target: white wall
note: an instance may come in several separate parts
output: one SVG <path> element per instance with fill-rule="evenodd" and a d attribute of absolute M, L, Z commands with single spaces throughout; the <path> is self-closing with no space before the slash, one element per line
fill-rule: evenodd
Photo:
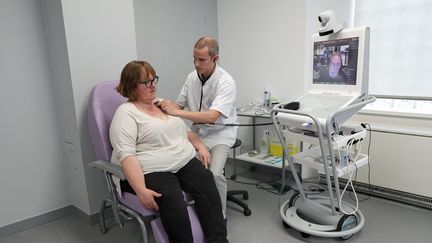
<path fill-rule="evenodd" d="M 0 227 L 55 210 L 70 205 L 70 201 L 64 177 L 65 169 L 65 157 L 62 152 L 62 142 L 60 138 L 58 119 L 55 109 L 54 91 L 48 63 L 48 49 L 45 31 L 41 0 L 6 0 L 1 2 L 0 13 L 0 30 L 1 34 L 0 43 L 0 72 L 2 76 L 2 93 L 0 97 L 0 133 L 1 137 L 0 148 Z"/>
<path fill-rule="evenodd" d="M 244 107 L 251 102 L 262 103 L 265 89 L 270 87 L 272 95 L 276 97 L 281 101 L 287 101 L 296 99 L 304 92 L 307 87 L 305 80 L 311 77 L 312 57 L 311 50 L 312 46 L 310 36 L 318 31 L 319 25 L 317 18 L 319 13 L 329 9 L 334 10 L 340 22 L 349 23 L 351 1 L 327 0 L 290 1 L 280 0 L 267 1 L 257 0 L 218 0 L 218 25 L 221 53 L 221 65 L 235 78 L 237 85 L 237 107 Z M 241 127 L 238 131 L 238 136 L 249 149 L 252 145 L 251 128 Z M 256 141 L 260 140 L 263 127 L 258 127 Z M 240 123 L 251 123 L 250 119 L 240 118 Z M 270 122 L 264 120 L 257 122 Z M 264 127 L 268 129 L 272 127 Z"/>
<path fill-rule="evenodd" d="M 220 61 L 222 66 L 233 76 L 237 84 L 237 106 L 243 106 L 253 101 L 262 102 L 266 86 L 271 88 L 272 94 L 283 100 L 292 99 L 300 95 L 303 90 L 301 85 L 304 79 L 304 51 L 305 45 L 304 41 L 306 21 L 305 16 L 306 10 L 304 1 L 294 1 L 276 0 L 272 1 L 252 0 L 238 0 L 234 1 L 224 0 L 218 0 L 218 22 L 221 53 Z"/>
<path fill-rule="evenodd" d="M 350 119 L 349 123 L 354 124 L 369 123 L 373 131 L 371 136 L 370 159 L 370 184 L 425 196 L 432 197 L 432 191 L 429 186 L 432 184 L 432 178 L 430 174 L 432 167 L 430 152 L 432 145 L 432 124 L 430 119 L 425 119 L 409 117 L 359 113 Z M 368 174 L 368 168 L 365 166 L 359 169 L 358 177 L 358 181 L 365 183 L 369 183 Z M 362 152 L 367 154 L 368 146 L 368 138 L 362 144 Z"/>
<path fill-rule="evenodd" d="M 282 101 L 292 100 L 299 97 L 304 91 L 307 78 L 311 69 L 307 68 L 312 60 L 310 36 L 318 31 L 319 25 L 317 18 L 318 14 L 331 8 L 335 12 L 340 22 L 350 23 L 350 9 L 352 1 L 328 0 L 289 1 L 281 0 L 266 1 L 258 0 L 218 0 L 218 26 L 221 51 L 221 65 L 230 72 L 237 82 L 238 90 L 237 106 L 244 106 L 253 101 L 262 102 L 265 88 L 270 88 L 273 96 L 278 97 Z"/>
<path fill-rule="evenodd" d="M 149 61 L 160 77 L 158 85 L 158 96 L 175 100 L 177 97 L 188 73 L 194 70 L 192 54 L 193 46 L 198 38 L 205 35 L 209 35 L 218 38 L 217 25 L 217 8 L 216 1 L 212 0 L 184 0 L 180 1 L 170 0 L 134 0 L 134 6 L 138 54 L 139 58 Z"/>
<path fill-rule="evenodd" d="M 259 103 L 263 101 L 265 88 L 270 88 L 272 95 L 282 100 L 294 99 L 302 93 L 303 89 L 305 55 L 304 56 L 305 44 L 304 40 L 306 21 L 305 16 L 306 10 L 304 1 L 295 1 L 275 0 L 271 1 L 253 0 L 218 0 L 218 26 L 220 45 L 220 65 L 231 74 L 237 83 L 237 107 L 243 107 L 252 102 Z M 252 148 L 252 127 L 239 127 L 237 137 L 242 139 L 244 148 L 248 149 Z M 239 121 L 244 124 L 251 123 L 251 119 L 239 117 Z M 256 141 L 260 140 L 262 127 L 258 127 Z M 266 120 L 257 122 L 270 122 Z"/>
<path fill-rule="evenodd" d="M 318 29 L 320 28 L 320 24 L 318 20 L 318 15 L 323 12 L 327 10 L 333 10 L 336 17 L 337 23 L 342 23 L 344 27 L 353 27 L 352 13 L 353 9 L 354 0 L 346 0 L 342 1 L 338 0 L 306 0 L 306 13 L 305 17 L 306 21 L 305 41 L 306 45 L 305 50 L 305 64 L 304 68 L 305 76 L 305 80 L 312 80 L 312 68 L 313 64 L 312 57 L 312 45 L 311 38 L 312 34 L 317 33 Z M 305 91 L 310 87 L 305 81 L 304 83 Z"/>

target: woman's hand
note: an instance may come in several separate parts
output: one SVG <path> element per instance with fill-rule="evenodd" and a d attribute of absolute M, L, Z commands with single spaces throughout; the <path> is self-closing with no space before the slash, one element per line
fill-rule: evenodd
<path fill-rule="evenodd" d="M 207 148 L 204 146 L 202 146 L 198 151 L 198 155 L 201 162 L 205 168 L 208 168 L 209 162 L 210 164 L 211 155 Z"/>
<path fill-rule="evenodd" d="M 163 195 L 152 190 L 146 188 L 141 192 L 137 193 L 137 196 L 141 204 L 148 209 L 150 209 L 159 210 L 158 206 L 154 199 L 154 197 L 160 197 Z"/>

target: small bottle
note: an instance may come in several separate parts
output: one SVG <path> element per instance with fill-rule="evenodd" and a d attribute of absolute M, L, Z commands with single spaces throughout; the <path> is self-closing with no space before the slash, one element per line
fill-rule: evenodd
<path fill-rule="evenodd" d="M 266 88 L 264 92 L 264 100 L 263 107 L 266 108 L 270 107 L 271 105 L 271 93 L 269 88 Z"/>
<path fill-rule="evenodd" d="M 270 137 L 268 129 L 263 131 L 263 136 L 260 142 L 260 154 L 267 155 L 269 152 L 269 137 Z"/>
<path fill-rule="evenodd" d="M 291 139 L 287 139 L 286 143 L 287 151 L 288 149 L 288 154 L 289 156 L 293 156 L 299 152 L 299 146 L 297 141 Z"/>

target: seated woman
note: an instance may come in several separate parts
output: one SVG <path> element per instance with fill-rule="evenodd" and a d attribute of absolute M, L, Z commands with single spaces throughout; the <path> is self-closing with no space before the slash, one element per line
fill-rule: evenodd
<path fill-rule="evenodd" d="M 170 242 L 177 243 L 185 242 L 192 243 L 193 239 L 190 221 L 188 215 L 186 202 L 183 197 L 182 191 L 186 192 L 194 199 L 196 208 L 207 242 L 227 242 L 227 231 L 222 214 L 221 201 L 211 172 L 205 168 L 210 160 L 209 152 L 198 136 L 191 132 L 184 122 L 179 118 L 165 114 L 155 105 L 158 77 L 150 64 L 144 61 L 132 61 L 125 66 L 121 74 L 120 85 L 116 88 L 120 94 L 129 100 L 125 103 L 119 106 L 114 115 L 110 129 L 110 138 L 113 149 L 112 162 L 120 164 L 131 187 L 144 207 L 151 209 L 159 210 L 162 223 L 168 235 Z M 200 160 L 196 158 L 197 150 Z"/>

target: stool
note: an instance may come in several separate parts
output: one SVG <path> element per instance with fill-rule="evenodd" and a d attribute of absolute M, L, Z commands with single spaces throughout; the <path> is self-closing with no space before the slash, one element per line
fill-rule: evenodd
<path fill-rule="evenodd" d="M 227 201 L 230 201 L 238 205 L 242 208 L 243 208 L 243 212 L 245 216 L 250 216 L 252 212 L 251 211 L 248 206 L 245 202 L 233 196 L 238 195 L 242 195 L 242 199 L 245 200 L 249 199 L 248 192 L 245 190 L 228 190 L 227 193 Z M 236 167 L 235 162 L 236 152 L 236 148 L 240 146 L 243 142 L 239 139 L 238 140 L 237 138 L 235 143 L 231 148 L 233 149 L 234 169 L 234 173 L 231 177 L 232 181 L 236 179 Z"/>

